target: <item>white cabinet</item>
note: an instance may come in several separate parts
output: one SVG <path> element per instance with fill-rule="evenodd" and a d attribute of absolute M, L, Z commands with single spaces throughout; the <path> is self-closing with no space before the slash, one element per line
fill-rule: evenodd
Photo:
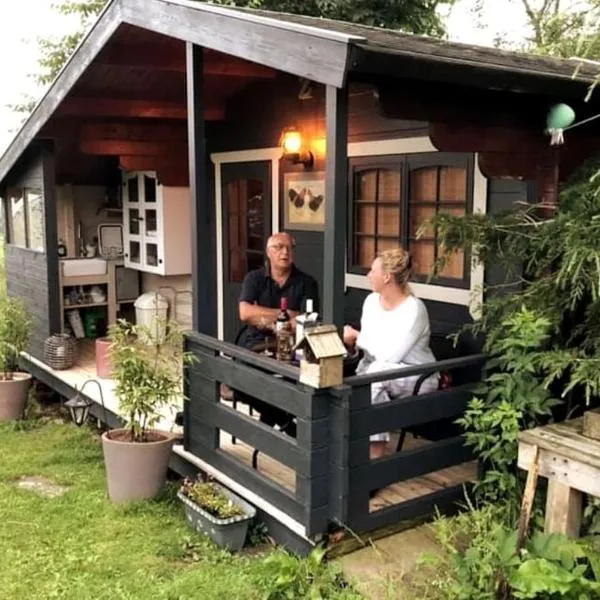
<path fill-rule="evenodd" d="M 128 172 L 124 174 L 123 193 L 124 262 L 126 267 L 160 275 L 179 275 L 191 273 L 191 204 L 190 189 L 186 187 L 170 187 L 161 185 L 157 180 L 155 172 Z"/>

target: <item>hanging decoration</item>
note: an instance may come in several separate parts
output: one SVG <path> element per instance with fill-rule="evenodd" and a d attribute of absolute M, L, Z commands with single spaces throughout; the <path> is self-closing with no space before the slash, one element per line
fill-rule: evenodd
<path fill-rule="evenodd" d="M 564 138 L 563 131 L 572 125 L 575 119 L 575 112 L 569 105 L 562 103 L 551 106 L 547 116 L 546 127 L 547 133 L 551 135 L 550 145 L 560 145 L 564 143 Z"/>

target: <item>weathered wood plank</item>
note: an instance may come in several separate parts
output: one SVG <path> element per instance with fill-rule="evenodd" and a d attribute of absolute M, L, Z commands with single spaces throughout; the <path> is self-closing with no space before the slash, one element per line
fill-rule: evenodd
<path fill-rule="evenodd" d="M 554 533 L 561 533 L 576 539 L 579 535 L 582 517 L 582 493 L 560 482 L 556 478 L 550 477 L 548 484 L 548 489 L 545 519 L 545 533 L 549 534 Z"/>
<path fill-rule="evenodd" d="M 545 477 L 554 479 L 563 484 L 593 495 L 600 497 L 600 472 L 597 468 L 575 458 L 564 456 L 561 450 L 549 450 L 545 448 L 540 448 L 539 455 L 539 474 Z M 532 466 L 535 445 L 529 444 L 522 441 L 519 443 L 518 460 L 518 467 L 528 471 Z"/>

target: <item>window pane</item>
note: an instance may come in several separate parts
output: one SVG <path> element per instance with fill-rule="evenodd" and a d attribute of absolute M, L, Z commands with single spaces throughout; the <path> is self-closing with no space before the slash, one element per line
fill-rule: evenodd
<path fill-rule="evenodd" d="M 369 268 L 375 257 L 376 252 L 375 249 L 375 239 L 368 237 L 359 237 L 355 239 L 355 265 L 362 267 Z"/>
<path fill-rule="evenodd" d="M 440 203 L 449 202 L 461 202 L 466 203 L 467 191 L 467 173 L 466 169 L 457 167 L 440 167 Z"/>
<path fill-rule="evenodd" d="M 464 252 L 459 252 L 448 255 L 448 260 L 443 270 L 440 271 L 439 276 L 444 277 L 460 279 L 464 278 Z M 438 245 L 438 256 L 444 256 L 444 251 L 442 247 Z"/>
<path fill-rule="evenodd" d="M 26 189 L 25 192 L 27 199 L 27 220 L 29 231 L 29 247 L 34 250 L 45 251 L 45 237 L 44 208 L 43 197 L 40 189 Z"/>
<path fill-rule="evenodd" d="M 427 221 L 434 217 L 435 213 L 435 207 L 431 206 L 410 205 L 409 208 L 409 237 L 415 237 L 420 227 Z M 434 234 L 432 226 L 428 226 L 424 232 L 425 237 L 433 237 Z"/>
<path fill-rule="evenodd" d="M 377 171 L 378 170 L 362 171 L 357 175 L 356 182 L 356 200 L 361 201 L 369 201 L 374 202 L 376 199 Z"/>
<path fill-rule="evenodd" d="M 401 195 L 401 175 L 399 170 L 380 169 L 379 172 L 379 193 L 378 200 L 381 202 L 399 202 Z"/>
<path fill-rule="evenodd" d="M 137 203 L 139 200 L 139 188 L 137 176 L 127 179 L 128 201 L 131 203 Z"/>
<path fill-rule="evenodd" d="M 23 190 L 15 190 L 10 192 L 9 200 L 10 224 L 10 243 L 19 246 L 26 247 L 25 216 L 25 208 L 24 203 Z"/>
<path fill-rule="evenodd" d="M 156 203 L 156 180 L 155 178 L 144 175 L 144 198 L 145 202 L 150 203 Z"/>
<path fill-rule="evenodd" d="M 409 250 L 413 259 L 413 273 L 417 275 L 427 276 L 432 272 L 435 259 L 434 242 L 425 240 L 409 241 Z"/>
<path fill-rule="evenodd" d="M 437 187 L 438 167 L 428 167 L 415 170 L 411 172 L 410 181 L 410 202 L 436 202 L 437 198 Z"/>
<path fill-rule="evenodd" d="M 377 218 L 378 229 L 377 233 L 379 234 L 400 236 L 400 205 L 396 206 L 384 206 L 378 207 L 378 213 Z"/>
<path fill-rule="evenodd" d="M 356 218 L 354 228 L 356 233 L 375 234 L 375 205 L 358 205 L 356 209 Z"/>
<path fill-rule="evenodd" d="M 377 253 L 387 250 L 391 250 L 396 249 L 401 245 L 399 240 L 387 239 L 378 238 L 377 243 Z"/>

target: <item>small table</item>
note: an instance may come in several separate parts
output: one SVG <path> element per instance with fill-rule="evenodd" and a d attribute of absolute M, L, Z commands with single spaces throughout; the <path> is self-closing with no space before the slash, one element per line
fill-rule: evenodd
<path fill-rule="evenodd" d="M 548 478 L 548 490 L 545 520 L 545 533 L 563 533 L 571 537 L 578 537 L 582 518 L 582 494 L 586 493 L 600 498 L 600 441 L 582 435 L 583 417 L 561 423 L 548 425 L 519 433 L 518 466 L 525 470 L 530 470 L 533 464 L 537 446 L 539 474 Z"/>

